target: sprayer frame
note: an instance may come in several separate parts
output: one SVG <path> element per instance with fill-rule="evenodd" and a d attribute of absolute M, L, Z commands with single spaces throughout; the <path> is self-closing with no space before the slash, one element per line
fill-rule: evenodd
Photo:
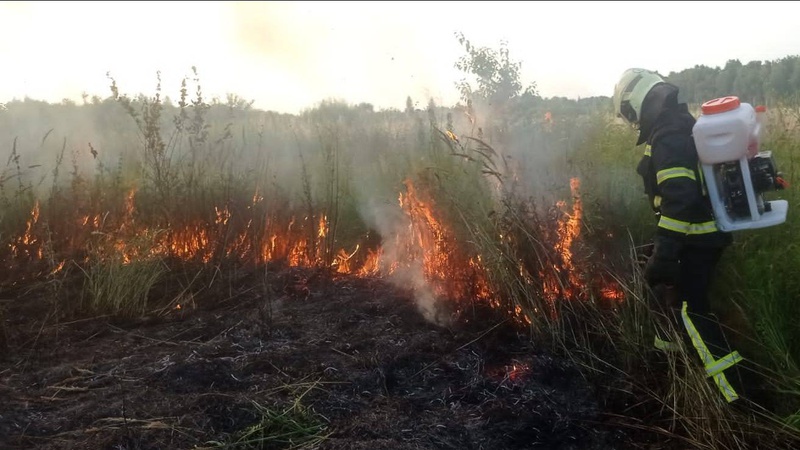
<path fill-rule="evenodd" d="M 769 201 L 770 206 L 769 210 L 759 214 L 758 200 L 762 200 L 760 195 L 756 195 L 752 182 L 747 155 L 738 160 L 750 212 L 750 218 L 733 219 L 728 212 L 725 206 L 725 198 L 718 188 L 718 180 L 714 169 L 717 164 L 701 164 L 706 183 L 718 229 L 726 232 L 767 227 L 777 225 L 785 222 L 788 209 L 788 200 L 775 200 Z"/>

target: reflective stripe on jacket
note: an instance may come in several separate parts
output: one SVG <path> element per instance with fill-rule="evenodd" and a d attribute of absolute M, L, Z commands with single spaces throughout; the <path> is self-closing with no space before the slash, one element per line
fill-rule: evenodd
<path fill-rule="evenodd" d="M 716 226 L 710 202 L 707 196 L 690 125 L 684 117 L 680 124 L 671 123 L 668 118 L 656 126 L 645 147 L 644 154 L 636 170 L 644 181 L 644 187 L 652 206 L 658 217 L 658 233 L 701 245 L 724 246 L 731 242 L 730 234 L 719 232 Z"/>

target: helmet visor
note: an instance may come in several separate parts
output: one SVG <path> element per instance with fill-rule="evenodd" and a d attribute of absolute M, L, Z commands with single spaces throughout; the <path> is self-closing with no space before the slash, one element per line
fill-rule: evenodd
<path fill-rule="evenodd" d="M 631 94 L 639 83 L 643 78 L 642 74 L 638 74 L 626 84 L 621 94 L 620 110 L 619 113 L 625 120 L 632 124 L 634 124 L 638 122 L 637 114 L 630 102 Z"/>
<path fill-rule="evenodd" d="M 638 122 L 638 118 L 636 112 L 632 106 L 629 100 L 623 100 L 620 105 L 620 110 L 619 115 L 626 121 L 631 124 L 635 124 Z"/>

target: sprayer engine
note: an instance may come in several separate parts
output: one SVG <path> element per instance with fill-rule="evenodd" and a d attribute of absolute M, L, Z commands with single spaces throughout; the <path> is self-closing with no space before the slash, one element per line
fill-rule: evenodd
<path fill-rule="evenodd" d="M 764 201 L 763 196 L 765 192 L 784 189 L 784 185 L 781 175 L 778 171 L 771 151 L 762 151 L 748 161 L 749 174 L 753 192 L 757 205 L 758 213 L 763 214 L 771 211 L 770 202 Z M 721 183 L 726 210 L 732 218 L 750 217 L 751 212 L 748 198 L 745 178 L 742 173 L 742 165 L 737 161 L 717 165 L 718 172 Z"/>

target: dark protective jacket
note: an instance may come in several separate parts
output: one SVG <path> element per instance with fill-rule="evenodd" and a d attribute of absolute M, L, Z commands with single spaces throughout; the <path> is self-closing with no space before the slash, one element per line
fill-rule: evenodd
<path fill-rule="evenodd" d="M 677 104 L 662 111 L 652 125 L 648 126 L 647 135 L 642 137 L 646 143 L 644 155 L 638 164 L 637 171 L 644 181 L 644 188 L 658 219 L 657 236 L 677 241 L 681 244 L 705 247 L 725 247 L 733 241 L 730 234 L 718 230 L 714 221 L 713 211 L 706 190 L 692 133 L 695 119 L 688 111 L 686 104 Z"/>
<path fill-rule="evenodd" d="M 718 322 L 709 313 L 708 292 L 715 267 L 724 247 L 731 243 L 731 235 L 718 230 L 714 221 L 713 212 L 706 190 L 692 133 L 695 122 L 686 105 L 677 103 L 677 88 L 667 83 L 655 86 L 645 99 L 641 121 L 639 143 L 647 142 L 645 153 L 636 170 L 644 179 L 644 186 L 658 219 L 654 250 L 645 270 L 645 276 L 652 287 L 661 283 L 677 285 L 681 308 L 681 321 L 704 365 L 707 375 L 713 379 L 726 401 L 731 402 L 740 397 L 727 377 L 732 376 L 735 384 L 742 385 L 738 370 L 733 367 L 743 358 L 739 353 L 730 349 Z M 659 348 L 670 343 L 660 339 L 657 334 L 654 344 Z"/>

